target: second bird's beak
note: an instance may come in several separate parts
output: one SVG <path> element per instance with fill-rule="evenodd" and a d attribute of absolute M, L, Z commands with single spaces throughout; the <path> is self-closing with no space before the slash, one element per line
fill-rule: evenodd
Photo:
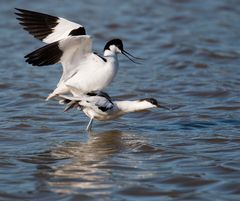
<path fill-rule="evenodd" d="M 168 110 L 172 110 L 172 108 L 168 106 L 164 105 L 160 105 L 159 102 L 157 106 L 158 108 L 162 108 Z"/>

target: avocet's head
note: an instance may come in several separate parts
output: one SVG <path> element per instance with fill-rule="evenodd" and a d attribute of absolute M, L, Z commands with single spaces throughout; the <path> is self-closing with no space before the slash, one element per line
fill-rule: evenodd
<path fill-rule="evenodd" d="M 120 53 L 124 55 L 130 60 L 135 63 L 139 63 L 133 60 L 134 59 L 140 59 L 136 57 L 135 57 L 126 51 L 124 50 L 122 40 L 118 39 L 113 39 L 109 41 L 108 41 L 105 46 L 104 48 L 104 52 L 106 50 L 108 50 L 115 53 Z"/>
<path fill-rule="evenodd" d="M 149 108 L 154 108 L 155 107 L 167 109 L 169 110 L 170 108 L 166 106 L 162 105 L 160 105 L 156 99 L 152 98 L 144 98 L 146 99 L 142 99 L 139 101 L 143 102 L 147 105 L 148 105 Z"/>

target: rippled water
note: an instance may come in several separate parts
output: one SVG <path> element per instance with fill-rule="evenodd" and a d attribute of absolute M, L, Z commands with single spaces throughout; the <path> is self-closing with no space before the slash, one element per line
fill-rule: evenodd
<path fill-rule="evenodd" d="M 101 0 L 77 1 L 73 3 L 69 1 L 10 1 L 2 0 L 0 4 L 1 27 L 0 38 L 0 102 L 1 106 L 0 153 L 0 200 L 6 201 L 31 200 L 137 200 L 160 201 L 173 200 L 236 201 L 240 200 L 240 88 L 240 30 L 240 5 L 238 0 L 207 0 L 203 1 L 185 0 L 111 1 Z M 156 110 L 128 115 L 116 121 L 100 123 L 94 123 L 94 132 L 88 135 L 84 130 L 89 120 L 78 111 L 63 113 L 63 107 L 54 101 L 44 102 L 45 98 L 55 86 L 60 75 L 60 66 L 38 68 L 27 65 L 22 56 L 43 45 L 21 29 L 14 17 L 14 7 L 36 10 L 61 16 L 83 24 L 94 38 L 94 48 L 100 52 L 106 41 L 114 37 L 122 37 L 126 49 L 137 56 L 146 58 L 143 65 L 134 65 L 122 56 L 119 56 L 121 66 L 117 77 L 114 82 L 106 91 L 120 99 L 134 99 L 146 97 L 155 97 L 160 101 L 177 107 L 172 111 Z"/>

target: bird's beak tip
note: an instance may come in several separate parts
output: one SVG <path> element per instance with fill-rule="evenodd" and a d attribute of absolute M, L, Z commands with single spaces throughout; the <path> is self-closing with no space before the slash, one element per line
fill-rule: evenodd
<path fill-rule="evenodd" d="M 140 59 L 136 57 L 129 53 L 123 49 L 122 51 L 121 49 L 121 53 L 125 56 L 131 61 L 136 64 L 141 64 L 141 63 L 134 60 L 135 59 Z"/>
<path fill-rule="evenodd" d="M 157 107 L 158 108 L 162 108 L 168 110 L 172 110 L 172 108 L 170 107 L 158 104 Z"/>

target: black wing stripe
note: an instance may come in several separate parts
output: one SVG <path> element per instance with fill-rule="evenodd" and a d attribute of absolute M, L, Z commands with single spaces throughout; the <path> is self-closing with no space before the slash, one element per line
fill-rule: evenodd
<path fill-rule="evenodd" d="M 103 60 L 105 62 L 107 62 L 107 59 L 103 57 L 96 52 L 93 52 L 93 53 Z"/>
<path fill-rule="evenodd" d="M 58 42 L 54 42 L 54 43 L 49 44 L 38 49 L 32 52 L 25 56 L 26 60 L 26 62 L 33 65 L 34 66 L 40 66 L 51 65 L 56 63 L 59 62 L 61 57 L 63 53 L 59 48 L 59 44 Z"/>
<path fill-rule="evenodd" d="M 104 107 L 98 107 L 102 112 L 106 112 L 109 108 L 110 109 L 112 108 Z"/>
<path fill-rule="evenodd" d="M 87 95 L 90 96 L 100 96 L 106 98 L 109 102 L 113 104 L 113 103 L 110 96 L 105 92 L 101 91 L 91 91 L 93 92 L 88 92 Z"/>
<path fill-rule="evenodd" d="M 74 29 L 68 34 L 71 36 L 85 35 L 86 35 L 86 32 L 84 27 L 80 27 L 76 29 Z"/>
<path fill-rule="evenodd" d="M 58 23 L 59 18 L 54 16 L 37 12 L 20 9 L 16 8 L 16 10 L 19 12 L 15 13 L 18 17 L 17 18 L 20 22 L 19 24 L 23 26 L 25 30 L 26 30 L 36 38 L 42 40 L 47 37 L 47 36 L 53 32 L 54 27 L 56 27 Z M 35 28 L 38 27 L 38 29 Z"/>

